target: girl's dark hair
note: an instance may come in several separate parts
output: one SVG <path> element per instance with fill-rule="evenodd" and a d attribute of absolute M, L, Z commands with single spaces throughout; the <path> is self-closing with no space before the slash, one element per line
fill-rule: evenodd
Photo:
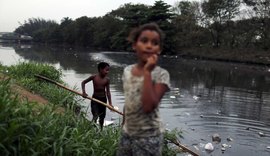
<path fill-rule="evenodd" d="M 104 62 L 100 62 L 98 65 L 98 71 L 102 70 L 103 69 L 108 66 L 109 68 L 110 66 L 108 63 Z"/>
<path fill-rule="evenodd" d="M 156 23 L 148 23 L 143 25 L 142 25 L 132 30 L 129 35 L 127 39 L 129 42 L 133 44 L 133 43 L 137 42 L 138 39 L 142 32 L 146 30 L 155 31 L 159 34 L 160 38 L 160 46 L 162 49 L 163 45 L 163 41 L 165 37 L 165 34 L 163 32 Z"/>

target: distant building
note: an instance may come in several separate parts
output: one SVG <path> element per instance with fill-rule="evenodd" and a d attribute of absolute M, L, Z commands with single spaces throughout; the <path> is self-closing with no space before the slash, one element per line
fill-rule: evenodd
<path fill-rule="evenodd" d="M 30 36 L 26 35 L 21 35 L 16 33 L 10 32 L 0 32 L 0 42 L 24 42 L 31 41 L 34 39 Z"/>

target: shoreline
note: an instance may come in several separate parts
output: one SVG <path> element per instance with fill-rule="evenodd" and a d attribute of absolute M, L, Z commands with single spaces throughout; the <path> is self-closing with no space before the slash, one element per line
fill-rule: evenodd
<path fill-rule="evenodd" d="M 270 67 L 270 51 L 261 51 L 254 49 L 220 49 L 194 48 L 190 48 L 186 49 L 182 49 L 180 52 L 176 53 L 176 56 L 181 57 L 187 59 L 192 59 L 207 60 L 223 62 L 234 63 L 251 65 L 255 65 L 267 67 Z"/>
<path fill-rule="evenodd" d="M 165 52 L 164 55 L 171 56 L 181 57 L 187 59 L 192 59 L 207 60 L 223 62 L 234 63 L 252 65 L 256 65 L 261 66 L 270 67 L 270 50 L 266 51 L 252 48 L 239 49 L 221 48 L 180 48 L 182 49 L 178 49 L 176 53 L 172 54 L 166 54 L 169 52 Z M 67 51 L 74 51 L 72 50 L 81 51 L 86 51 L 101 52 L 105 51 L 118 52 L 128 52 L 132 53 L 132 51 L 122 50 L 123 51 L 120 50 L 116 51 L 107 49 L 99 48 L 94 48 L 70 45 L 56 44 L 33 43 L 30 43 L 26 45 L 30 45 L 34 47 L 37 46 L 60 49 L 63 49 Z M 19 45 L 23 45 L 25 44 L 9 43 L 0 43 L 0 48 L 2 44 L 5 48 L 5 46 L 21 49 L 17 46 Z"/>

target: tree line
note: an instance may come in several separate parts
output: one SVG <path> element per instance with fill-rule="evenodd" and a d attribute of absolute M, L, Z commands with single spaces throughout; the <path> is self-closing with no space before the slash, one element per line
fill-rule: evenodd
<path fill-rule="evenodd" d="M 91 17 L 83 16 L 74 20 L 68 17 L 64 17 L 59 24 L 52 20 L 45 20 L 41 18 L 31 18 L 27 20 L 14 31 L 20 34 L 33 36 L 35 42 L 60 44 L 64 44 L 96 48 L 100 48 L 113 51 L 124 51 L 131 50 L 129 45 L 126 39 L 131 29 L 145 23 L 156 22 L 166 34 L 164 46 L 164 50 L 166 54 L 174 54 L 182 49 L 190 48 L 223 49 L 221 48 L 240 49 L 246 48 L 251 49 L 269 50 L 270 46 L 270 0 L 216 0 L 190 1 L 178 1 L 172 6 L 161 0 L 157 0 L 153 5 L 127 3 L 101 17 Z"/>

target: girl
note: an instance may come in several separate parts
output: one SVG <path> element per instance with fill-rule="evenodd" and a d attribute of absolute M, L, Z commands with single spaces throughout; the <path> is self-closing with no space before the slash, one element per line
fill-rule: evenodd
<path fill-rule="evenodd" d="M 119 147 L 117 154 L 119 156 L 159 156 L 162 154 L 163 130 L 161 123 L 158 106 L 165 92 L 169 90 L 170 82 L 169 73 L 164 69 L 158 66 L 157 65 L 159 55 L 161 52 L 163 44 L 162 44 L 164 36 L 157 24 L 153 23 L 149 23 L 141 26 L 130 33 L 129 40 L 132 44 L 132 48 L 136 53 L 138 59 L 137 63 L 126 67 L 123 74 L 123 82 L 125 99 L 123 128 L 120 140 Z"/>

